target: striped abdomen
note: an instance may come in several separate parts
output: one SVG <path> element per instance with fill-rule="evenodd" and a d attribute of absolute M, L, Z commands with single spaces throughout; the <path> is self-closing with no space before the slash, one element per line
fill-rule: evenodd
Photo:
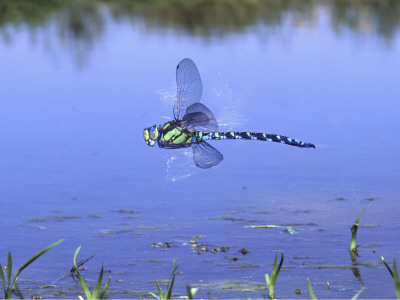
<path fill-rule="evenodd" d="M 276 142 L 299 147 L 311 148 L 309 147 L 315 148 L 315 145 L 310 143 L 306 143 L 299 140 L 293 139 L 285 136 L 272 134 L 263 133 L 247 132 L 215 132 L 211 133 L 203 132 L 196 132 L 196 142 L 200 142 L 202 140 L 206 140 L 235 139 L 239 139 L 256 140 Z"/>

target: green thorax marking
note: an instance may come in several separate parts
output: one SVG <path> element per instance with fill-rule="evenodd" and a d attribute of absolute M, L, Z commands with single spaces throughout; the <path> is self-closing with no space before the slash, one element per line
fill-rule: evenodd
<path fill-rule="evenodd" d="M 167 122 L 169 123 L 165 123 L 163 127 L 163 131 L 166 131 L 169 126 L 171 126 L 171 123 Z"/>
<path fill-rule="evenodd" d="M 181 146 L 182 147 L 187 147 L 191 145 L 192 141 L 192 137 L 195 136 L 195 132 L 191 131 L 187 128 L 181 125 L 180 121 L 173 120 L 173 121 L 165 123 L 162 127 L 162 134 L 158 144 L 162 147 L 173 147 L 173 148 Z"/>

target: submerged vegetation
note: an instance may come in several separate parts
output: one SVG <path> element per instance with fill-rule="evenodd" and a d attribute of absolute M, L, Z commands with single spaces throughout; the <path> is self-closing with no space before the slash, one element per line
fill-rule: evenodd
<path fill-rule="evenodd" d="M 17 276 L 35 260 L 42 255 L 63 241 L 64 240 L 60 240 L 55 243 L 45 248 L 34 255 L 19 268 L 12 278 L 12 261 L 11 254 L 9 253 L 7 266 L 3 268 L 0 264 L 0 275 L 3 285 L 5 299 L 10 299 L 13 293 L 23 299 L 22 293 L 16 284 Z M 81 274 L 76 259 L 82 246 L 79 246 L 75 252 L 73 259 L 74 266 L 74 270 L 85 293 L 86 299 L 101 299 L 106 298 L 105 293 L 109 286 L 111 279 L 111 275 L 105 284 L 101 288 L 104 270 L 102 266 L 96 283 L 91 293 L 87 283 Z M 147 293 L 158 300 L 171 299 L 178 267 L 174 259 L 173 264 L 173 269 L 166 283 L 165 291 L 163 291 L 159 281 L 156 281 L 157 293 L 149 292 Z M 283 252 L 278 265 L 278 253 L 276 253 L 271 274 L 265 274 L 266 286 L 268 290 L 268 299 L 276 299 L 275 294 L 275 284 L 282 267 L 284 259 Z M 381 257 L 382 262 L 386 267 L 393 279 L 395 292 L 398 300 L 400 298 L 400 285 L 397 267 L 395 259 L 393 262 L 393 270 L 385 260 Z M 185 298 L 194 299 L 195 295 L 199 288 L 193 288 L 189 285 L 186 285 L 186 294 Z M 310 280 L 307 277 L 307 286 L 310 298 L 316 300 L 317 298 L 312 288 Z M 247 291 L 258 292 L 266 299 L 265 295 L 253 288 L 249 289 L 238 288 L 241 291 Z M 357 299 L 361 293 L 366 289 L 363 286 L 351 299 Z M 297 289 L 295 294 L 302 294 L 301 290 Z M 240 286 L 240 282 L 236 282 L 231 284 Z M 66 295 L 59 291 L 58 295 Z M 88 261 L 92 256 L 84 261 Z M 327 286 L 329 290 L 329 281 Z M 83 300 L 83 297 L 78 297 Z"/>
<path fill-rule="evenodd" d="M 244 226 L 244 228 L 248 228 L 255 229 L 264 228 L 269 229 L 280 228 L 292 235 L 298 232 L 297 231 L 297 230 L 290 226 L 272 225 L 250 225 L 248 226 Z"/>
<path fill-rule="evenodd" d="M 308 278 L 307 280 L 307 284 L 309 293 L 312 300 L 317 300 L 317 298 L 313 291 L 310 280 Z M 366 288 L 364 287 L 362 288 L 350 299 L 355 300 L 356 300 L 363 291 Z"/>

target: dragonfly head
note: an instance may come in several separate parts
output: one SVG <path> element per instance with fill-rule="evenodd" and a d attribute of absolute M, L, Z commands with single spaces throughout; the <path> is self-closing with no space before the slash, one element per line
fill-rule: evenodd
<path fill-rule="evenodd" d="M 152 147 L 156 144 L 156 141 L 160 138 L 160 134 L 159 127 L 156 125 L 151 126 L 151 127 L 144 129 L 143 133 L 146 144 Z"/>

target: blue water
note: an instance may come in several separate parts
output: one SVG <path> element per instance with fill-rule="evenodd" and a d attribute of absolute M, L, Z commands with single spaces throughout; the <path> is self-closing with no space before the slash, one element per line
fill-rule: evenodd
<path fill-rule="evenodd" d="M 55 297 L 56 291 L 64 291 L 63 298 L 84 294 L 70 277 L 57 282 L 51 289 L 40 289 L 69 271 L 75 249 L 82 244 L 81 259 L 94 255 L 83 274 L 94 285 L 101 262 L 112 277 L 109 292 L 111 298 L 138 297 L 156 290 L 155 280 L 168 279 L 174 260 L 179 264 L 175 293 L 185 295 L 185 283 L 199 288 L 198 297 L 241 298 L 260 297 L 260 293 L 240 291 L 264 284 L 264 273 L 270 273 L 276 250 L 284 251 L 285 259 L 275 290 L 279 298 L 308 298 L 306 278 L 310 279 L 318 298 L 349 298 L 365 286 L 363 298 L 395 298 L 392 280 L 379 257 L 400 259 L 398 214 L 400 151 L 398 116 L 400 112 L 400 37 L 398 28 L 389 41 L 374 32 L 357 32 L 347 28 L 333 28 L 329 11 L 317 6 L 312 19 L 298 23 L 289 12 L 275 28 L 257 21 L 238 32 L 203 37 L 172 29 L 154 28 L 141 21 L 115 20 L 104 7 L 102 31 L 88 45 L 75 37 L 58 35 L 56 16 L 38 27 L 4 25 L 11 38 L 0 43 L 0 198 L 2 217 L 0 221 L 0 261 L 4 266 L 8 250 L 12 252 L 15 266 L 20 265 L 37 251 L 61 238 L 66 240 L 28 267 L 18 279 L 25 297 L 31 294 Z M 256 131 L 280 134 L 316 144 L 316 149 L 301 149 L 278 144 L 253 141 L 210 141 L 225 157 L 217 167 L 206 170 L 197 169 L 184 150 L 166 150 L 148 147 L 143 140 L 143 128 L 171 119 L 175 88 L 175 66 L 184 57 L 189 57 L 196 63 L 202 77 L 204 88 L 202 102 L 214 112 L 222 130 Z M 377 198 L 361 219 L 358 240 L 360 255 L 357 259 L 361 280 L 353 275 L 349 252 L 350 228 L 363 209 L 371 202 L 368 198 Z M 281 229 L 249 229 L 244 226 L 261 224 L 289 225 L 300 230 L 292 236 Z M 190 243 L 192 239 L 211 249 L 229 246 L 228 252 L 197 254 Z M 171 248 L 152 248 L 151 243 L 171 243 Z M 250 287 L 239 286 L 238 281 L 251 282 Z M 249 251 L 245 256 L 238 252 L 243 247 Z M 297 297 L 295 289 L 301 289 L 304 293 Z"/>

